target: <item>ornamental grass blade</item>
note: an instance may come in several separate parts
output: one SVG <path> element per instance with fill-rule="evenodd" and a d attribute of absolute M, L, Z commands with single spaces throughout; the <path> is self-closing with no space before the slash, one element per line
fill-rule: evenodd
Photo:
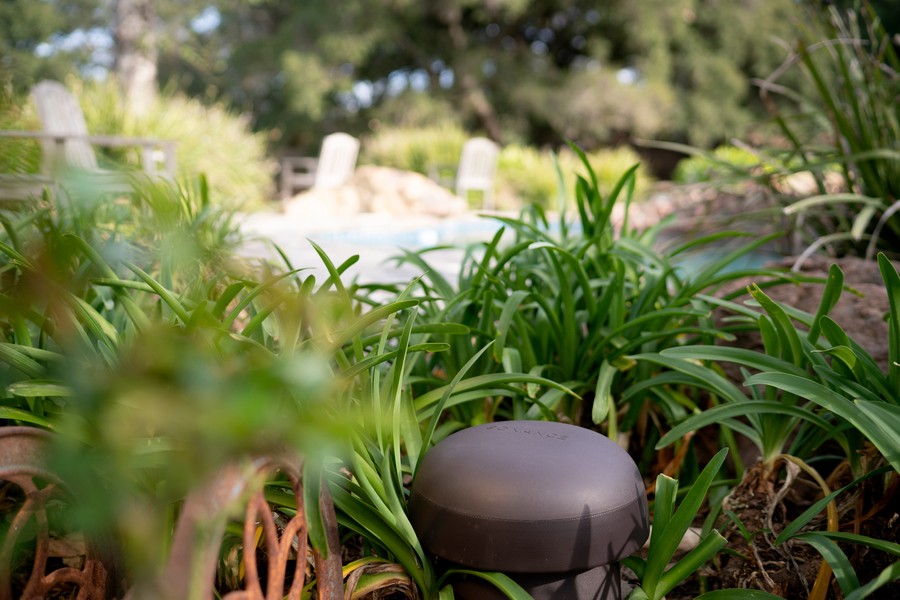
<path fill-rule="evenodd" d="M 891 431 L 886 431 L 867 414 L 866 409 L 874 413 L 883 414 L 893 424 L 900 415 L 900 409 L 892 405 L 872 406 L 880 403 L 858 401 L 854 403 L 847 398 L 818 383 L 802 377 L 781 373 L 770 373 L 766 372 L 751 376 L 745 381 L 745 385 L 769 385 L 804 398 L 827 409 L 850 423 L 872 442 L 899 473 L 900 471 L 900 448 L 898 444 L 896 432 L 900 429 L 896 428 Z M 888 410 L 878 410 L 889 406 Z M 860 404 L 867 405 L 865 410 Z"/>
<path fill-rule="evenodd" d="M 293 275 L 296 272 L 285 272 L 277 275 L 265 281 L 252 287 L 231 310 L 222 321 L 223 328 L 228 329 L 243 311 L 258 297 L 265 292 L 271 289 L 281 281 Z M 213 310 L 215 315 L 220 309 L 224 310 L 225 306 L 230 305 L 232 300 L 240 292 L 242 288 L 235 288 L 238 284 L 234 284 L 225 290 L 226 291 L 216 304 Z M 230 301 L 222 303 L 227 296 L 231 296 Z M 240 284 L 243 287 L 248 287 L 244 284 Z"/>
<path fill-rule="evenodd" d="M 605 421 L 610 414 L 615 411 L 615 400 L 611 393 L 611 390 L 614 377 L 618 370 L 606 361 L 604 360 L 600 367 L 595 388 L 595 394 L 592 407 L 591 417 L 594 424 L 599 424 Z M 615 433 L 611 430 L 608 436 L 615 441 Z"/>
<path fill-rule="evenodd" d="M 733 363 L 759 371 L 766 371 L 785 372 L 801 376 L 806 373 L 803 369 L 791 363 L 770 355 L 743 348 L 725 346 L 705 345 L 690 345 L 667 348 L 660 351 L 660 355 L 685 360 L 713 361 Z"/>
<path fill-rule="evenodd" d="M 886 540 L 871 537 L 853 533 L 838 531 L 823 531 L 814 533 L 826 538 L 842 542 L 858 544 L 890 554 L 900 557 L 900 544 Z"/>
<path fill-rule="evenodd" d="M 725 448 L 719 451 L 709 462 L 694 482 L 671 518 L 664 518 L 661 527 L 662 531 L 657 534 L 657 511 L 662 508 L 664 517 L 670 515 L 674 502 L 674 492 L 677 486 L 669 486 L 673 492 L 666 497 L 663 506 L 658 506 L 659 496 L 654 505 L 654 524 L 647 559 L 647 565 L 642 586 L 654 600 L 664 596 L 664 591 L 657 592 L 662 581 L 662 576 L 684 535 L 693 522 L 712 482 L 724 461 L 729 449 Z M 713 540 L 710 547 L 717 542 Z"/>
<path fill-rule="evenodd" d="M 107 281 L 106 285 L 110 285 L 114 289 L 117 301 L 122 305 L 138 330 L 145 330 L 150 327 L 150 320 L 128 293 L 126 281 L 118 277 L 113 269 L 91 245 L 81 237 L 71 233 L 64 236 L 68 240 L 74 243 L 100 271 Z M 120 282 L 118 286 L 111 284 L 115 281 Z"/>
<path fill-rule="evenodd" d="M 880 572 L 878 576 L 861 587 L 846 596 L 844 600 L 860 600 L 867 597 L 874 592 L 884 586 L 900 578 L 900 560 L 887 567 Z"/>
<path fill-rule="evenodd" d="M 398 354 L 397 350 L 381 354 L 371 354 L 361 361 L 355 363 L 349 368 L 343 371 L 342 375 L 347 379 L 351 379 L 377 365 L 386 362 L 394 360 Z M 443 342 L 428 342 L 414 345 L 408 347 L 408 353 L 418 352 L 433 353 L 448 351 L 450 345 Z"/>
<path fill-rule="evenodd" d="M 727 544 L 728 540 L 716 530 L 712 531 L 704 537 L 701 542 L 686 555 L 679 560 L 661 576 L 659 582 L 654 591 L 653 598 L 658 599 L 663 597 L 679 584 L 701 568 L 704 564 L 714 556 Z"/>
<path fill-rule="evenodd" d="M 52 422 L 44 418 L 29 411 L 11 407 L 4 406 L 0 406 L 0 419 L 15 421 L 32 424 L 49 429 L 54 429 Z"/>
<path fill-rule="evenodd" d="M 888 461 L 900 472 L 900 459 L 900 406 L 889 404 L 885 402 L 880 402 L 857 400 L 853 403 L 868 417 L 878 431 L 877 440 L 869 438 L 883 454 Z"/>
<path fill-rule="evenodd" d="M 466 575 L 476 577 L 486 581 L 494 586 L 510 600 L 533 600 L 532 596 L 529 594 L 518 584 L 507 575 L 497 572 L 488 572 L 465 569 L 449 569 L 444 577 L 449 577 L 457 575 Z"/>
<path fill-rule="evenodd" d="M 423 437 L 420 452 L 416 464 L 420 464 L 431 445 L 434 434 L 443 411 L 450 397 L 457 389 L 460 383 L 471 368 L 488 349 L 493 342 L 490 342 L 475 353 L 457 373 L 451 381 L 449 385 L 444 386 L 441 396 L 432 412 L 426 433 Z"/>
<path fill-rule="evenodd" d="M 847 556 L 835 542 L 817 532 L 808 532 L 795 536 L 795 539 L 803 540 L 813 546 L 830 566 L 837 582 L 845 596 L 851 592 L 859 588 L 860 584 L 857 576 Z"/>
<path fill-rule="evenodd" d="M 866 206 L 879 207 L 883 203 L 880 199 L 859 194 L 853 193 L 837 193 L 835 194 L 827 194 L 812 196 L 786 206 L 783 210 L 784 214 L 789 216 L 798 213 L 807 211 L 812 208 L 820 207 L 823 205 L 842 205 L 850 203 L 857 203 Z"/>
<path fill-rule="evenodd" d="M 732 589 L 722 589 L 704 593 L 696 597 L 694 600 L 783 600 L 782 597 L 760 590 L 730 588 Z"/>
<path fill-rule="evenodd" d="M 747 400 L 740 403 L 721 404 L 710 408 L 688 418 L 672 428 L 657 442 L 655 449 L 659 450 L 681 439 L 688 434 L 710 425 L 723 424 L 726 419 L 733 419 L 755 415 L 782 415 L 797 420 L 805 420 L 828 432 L 837 440 L 844 439 L 839 429 L 826 420 L 807 408 L 787 404 L 777 401 Z"/>
<path fill-rule="evenodd" d="M 889 379 L 893 389 L 900 389 L 900 276 L 891 262 L 884 253 L 879 253 L 877 257 L 879 268 L 887 290 L 890 308 L 890 316 L 888 320 L 889 328 Z"/>
<path fill-rule="evenodd" d="M 174 295 L 139 267 L 131 262 L 125 261 L 124 264 L 128 268 L 153 289 L 153 290 L 172 311 L 184 325 L 190 321 L 190 316 L 184 306 L 176 299 Z"/>
<path fill-rule="evenodd" d="M 822 295 L 817 311 L 813 320 L 813 324 L 807 336 L 807 340 L 814 345 L 818 339 L 821 328 L 821 320 L 830 313 L 839 300 L 843 291 L 844 274 L 837 264 L 832 264 L 829 269 Z"/>
<path fill-rule="evenodd" d="M 327 559 L 329 551 L 325 523 L 321 508 L 321 501 L 323 476 L 322 465 L 316 461 L 309 458 L 303 462 L 302 473 L 302 484 L 303 504 L 308 535 L 311 545 Z"/>
<path fill-rule="evenodd" d="M 422 568 L 419 563 L 418 555 L 411 549 L 393 527 L 384 521 L 382 516 L 362 500 L 351 495 L 338 484 L 331 488 L 335 504 L 340 510 L 338 514 L 338 522 L 343 526 L 364 536 L 368 539 L 374 539 L 400 562 L 422 590 L 427 590 L 427 585 L 422 573 Z"/>
<path fill-rule="evenodd" d="M 778 337 L 778 345 L 784 358 L 795 365 L 802 366 L 805 362 L 805 354 L 796 328 L 783 308 L 764 293 L 758 285 L 752 284 L 748 288 L 749 293 L 760 305 L 764 309 L 771 319 Z"/>
<path fill-rule="evenodd" d="M 422 256 L 423 252 L 415 252 L 401 248 L 402 256 L 393 257 L 398 263 L 402 262 L 411 263 L 420 269 L 431 283 L 438 295 L 447 299 L 453 297 L 454 293 L 453 287 L 450 284 L 438 269 L 432 267 Z"/>
<path fill-rule="evenodd" d="M 419 300 L 399 300 L 374 309 L 365 313 L 355 320 L 351 326 L 346 329 L 334 332 L 333 337 L 329 340 L 329 344 L 333 350 L 340 348 L 363 332 L 372 325 L 379 322 L 388 317 L 402 311 L 413 307 L 419 304 Z"/>
<path fill-rule="evenodd" d="M 31 378 L 38 378 L 45 374 L 46 368 L 21 350 L 10 344 L 0 343 L 0 361 L 5 363 Z"/>
<path fill-rule="evenodd" d="M 446 400 L 442 400 L 447 392 L 449 385 L 442 386 L 431 390 L 415 399 L 415 406 L 420 418 L 427 418 L 435 412 L 434 405 L 440 401 L 451 402 L 450 398 L 465 392 L 477 390 L 482 391 L 484 396 L 492 395 L 496 388 L 508 388 L 516 384 L 535 384 L 563 391 L 577 399 L 581 397 L 568 387 L 550 379 L 524 374 L 493 373 L 473 377 L 459 381 Z M 514 389 L 514 393 L 521 393 L 521 390 Z"/>
<path fill-rule="evenodd" d="M 774 545 L 779 546 L 783 544 L 825 509 L 827 505 L 839 495 L 844 492 L 871 478 L 880 476 L 890 471 L 890 466 L 885 466 L 868 473 L 847 485 L 839 489 L 832 492 L 815 503 L 807 509 L 784 528 L 775 540 Z"/>
<path fill-rule="evenodd" d="M 714 392 L 730 402 L 742 402 L 746 400 L 746 396 L 735 386 L 725 378 L 715 373 L 712 369 L 695 364 L 687 360 L 675 358 L 657 353 L 647 353 L 628 356 L 628 358 L 638 361 L 648 361 L 689 376 L 694 380 L 697 385 Z"/>
<path fill-rule="evenodd" d="M 65 385 L 57 381 L 35 379 L 26 381 L 17 382 L 7 386 L 7 392 L 15 396 L 28 398 L 39 397 L 71 397 L 73 393 L 72 389 Z"/>
<path fill-rule="evenodd" d="M 493 354 L 495 362 L 501 362 L 506 344 L 506 340 L 513 320 L 521 304 L 531 293 L 526 290 L 517 290 L 512 293 L 504 303 L 498 320 L 496 324 L 496 333 L 495 342 L 493 346 Z"/>

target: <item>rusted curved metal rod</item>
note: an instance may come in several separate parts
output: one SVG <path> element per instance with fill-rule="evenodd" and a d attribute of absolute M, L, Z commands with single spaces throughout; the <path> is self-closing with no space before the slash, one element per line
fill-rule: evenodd
<path fill-rule="evenodd" d="M 302 460 L 292 455 L 263 456 L 240 465 L 234 464 L 224 467 L 209 484 L 192 492 L 185 501 L 175 532 L 171 554 L 163 575 L 153 586 L 135 588 L 129 596 L 129 600 L 209 600 L 213 598 L 216 565 L 227 522 L 242 504 L 246 503 L 242 536 L 244 548 L 245 588 L 224 595 L 222 600 L 299 600 L 303 588 L 308 544 L 308 532 L 301 484 Z M 340 545 L 334 506 L 327 489 L 323 488 L 320 505 L 325 523 L 328 548 L 327 556 L 313 550 L 319 600 L 331 600 L 341 598 L 343 594 Z M 297 505 L 297 512 L 285 525 L 280 535 L 271 508 L 263 496 L 264 474 L 279 470 L 290 479 Z M 256 531 L 261 527 L 267 555 L 266 592 L 262 591 L 256 555 Z M 288 591 L 284 590 L 287 568 L 295 540 L 297 545 L 295 570 Z"/>
<path fill-rule="evenodd" d="M 217 562 L 227 522 L 246 503 L 243 537 L 245 569 L 245 589 L 225 595 L 228 600 L 299 600 L 303 588 L 308 546 L 308 531 L 302 493 L 302 460 L 294 454 L 287 453 L 262 457 L 224 467 L 211 482 L 191 493 L 185 501 L 176 527 L 171 553 L 163 574 L 157 581 L 135 587 L 125 597 L 131 600 L 207 600 L 213 598 Z M 47 574 L 50 538 L 46 505 L 50 500 L 69 496 L 64 483 L 44 466 L 52 441 L 52 433 L 29 427 L 1 427 L 0 432 L 0 479 L 22 488 L 25 499 L 10 520 L 11 526 L 0 546 L 0 600 L 34 600 L 45 597 L 55 588 L 63 584 L 75 585 L 78 589 L 77 600 L 105 600 L 113 590 L 110 581 L 115 570 L 105 565 L 95 544 L 86 541 L 84 568 L 63 567 Z M 343 597 L 341 553 L 335 509 L 327 487 L 323 486 L 319 501 L 326 531 L 327 552 L 313 550 L 318 600 L 335 600 Z M 272 511 L 264 496 L 265 475 L 277 469 L 290 479 L 298 510 L 279 534 Z M 20 596 L 13 599 L 11 564 L 14 549 L 19 542 L 19 535 L 33 518 L 37 532 L 32 570 Z M 256 557 L 256 530 L 259 525 L 263 531 L 268 559 L 265 596 L 262 591 Z M 293 550 L 297 559 L 289 591 L 284 592 L 288 563 Z"/>
<path fill-rule="evenodd" d="M 109 573 L 93 543 L 86 541 L 83 568 L 63 567 L 47 572 L 50 555 L 50 536 L 47 512 L 47 502 L 54 499 L 68 499 L 68 491 L 57 475 L 46 469 L 45 465 L 53 435 L 46 431 L 29 427 L 0 427 L 0 480 L 9 482 L 21 489 L 25 499 L 11 520 L 11 525 L 0 547 L 0 600 L 13 600 L 12 583 L 12 555 L 29 521 L 34 520 L 37 534 L 34 543 L 34 556 L 31 572 L 17 600 L 34 600 L 47 597 L 55 589 L 64 584 L 75 585 L 78 591 L 77 600 L 106 600 L 109 578 Z M 42 488 L 38 485 L 38 481 L 45 482 Z"/>

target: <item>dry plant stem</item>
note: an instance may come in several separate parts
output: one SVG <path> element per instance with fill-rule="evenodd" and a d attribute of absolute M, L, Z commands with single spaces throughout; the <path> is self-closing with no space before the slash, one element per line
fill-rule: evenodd
<path fill-rule="evenodd" d="M 890 504 L 900 484 L 900 475 L 894 471 L 886 491 L 878 501 L 872 506 L 868 512 L 856 519 L 855 528 L 861 530 L 862 524 L 872 518 L 879 513 Z"/>
<path fill-rule="evenodd" d="M 825 600 L 828 592 L 832 571 L 826 560 L 823 558 L 812 590 L 809 596 L 809 600 Z M 830 488 L 818 472 L 801 459 L 788 455 L 782 454 L 775 458 L 792 463 L 809 475 L 819 486 L 825 496 L 831 493 Z M 839 531 L 838 513 L 836 504 L 833 499 L 826 507 L 827 521 L 827 530 L 833 532 Z"/>
<path fill-rule="evenodd" d="M 412 600 L 418 600 L 419 596 L 416 587 L 402 566 L 398 564 L 388 563 L 390 564 L 375 564 L 367 565 L 357 568 L 348 576 L 343 597 L 344 600 L 362 600 L 376 593 L 393 594 L 401 594 L 406 598 Z M 381 580 L 376 584 L 357 589 L 360 579 L 367 574 L 390 574 L 392 575 Z"/>
<path fill-rule="evenodd" d="M 691 431 L 682 438 L 682 443 L 675 455 L 666 465 L 661 472 L 670 477 L 675 478 L 679 470 L 690 445 L 690 440 L 694 437 L 695 432 Z M 651 494 L 655 492 L 656 486 L 655 480 L 646 489 L 646 494 Z"/>
<path fill-rule="evenodd" d="M 771 578 L 758 552 L 757 546 L 754 544 L 750 544 L 750 548 L 753 553 L 754 559 L 765 582 L 768 588 L 772 589 L 776 587 L 775 582 Z"/>
<path fill-rule="evenodd" d="M 792 462 L 787 462 L 786 467 L 786 476 L 785 481 L 769 505 L 767 512 L 767 526 L 770 531 L 774 531 L 774 527 L 773 518 L 775 509 L 780 503 L 790 490 L 801 470 L 799 466 Z M 809 591 L 809 583 L 791 554 L 788 554 L 786 558 L 790 561 L 801 580 L 804 588 L 808 595 Z M 774 550 L 775 546 L 767 536 L 766 540 Z"/>

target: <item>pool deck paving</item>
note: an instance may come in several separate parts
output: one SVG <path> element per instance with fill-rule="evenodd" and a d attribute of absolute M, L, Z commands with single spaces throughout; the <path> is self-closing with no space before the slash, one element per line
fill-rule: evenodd
<path fill-rule="evenodd" d="M 399 264 L 393 258 L 402 255 L 403 249 L 416 250 L 439 245 L 488 239 L 499 227 L 499 223 L 474 212 L 443 218 L 415 215 L 401 216 L 384 213 L 361 213 L 316 220 L 301 215 L 269 210 L 240 216 L 239 227 L 246 240 L 240 250 L 241 255 L 252 258 L 264 258 L 280 261 L 275 244 L 285 253 L 294 268 L 304 268 L 321 280 L 327 277 L 327 270 L 310 242 L 316 242 L 336 266 L 356 254 L 360 259 L 345 272 L 344 282 L 356 280 L 360 283 L 406 283 L 423 274 L 419 268 L 407 263 Z M 429 251 L 426 260 L 449 281 L 455 282 L 464 253 L 461 247 Z"/>

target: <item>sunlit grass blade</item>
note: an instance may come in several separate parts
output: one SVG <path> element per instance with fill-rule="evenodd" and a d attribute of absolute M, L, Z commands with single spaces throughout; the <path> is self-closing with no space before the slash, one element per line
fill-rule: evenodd
<path fill-rule="evenodd" d="M 591 413 L 591 417 L 594 424 L 599 424 L 605 421 L 607 417 L 615 413 L 615 399 L 611 392 L 613 380 L 618 370 L 606 361 L 601 364 L 597 379 L 597 383 L 595 387 L 595 394 Z M 616 432 L 611 423 L 608 434 L 611 439 L 616 440 Z"/>
<path fill-rule="evenodd" d="M 629 358 L 638 361 L 648 361 L 690 376 L 696 385 L 715 392 L 719 395 L 731 402 L 741 402 L 746 400 L 746 396 L 728 380 L 710 369 L 696 364 L 691 361 L 655 353 L 630 355 Z"/>
<path fill-rule="evenodd" d="M 507 575 L 499 572 L 492 572 L 480 571 L 468 569 L 455 568 L 447 571 L 441 582 L 445 579 L 461 575 L 465 575 L 482 579 L 488 582 L 494 586 L 510 600 L 532 600 L 532 596 Z"/>
<path fill-rule="evenodd" d="M 5 363 L 31 378 L 37 378 L 43 376 L 46 371 L 46 367 L 12 344 L 1 343 L 0 346 L 0 361 Z"/>
<path fill-rule="evenodd" d="M 872 593 L 884 586 L 900 578 L 900 561 L 897 561 L 881 571 L 878 576 L 866 584 L 855 590 L 846 596 L 844 600 L 859 600 L 867 597 Z"/>
<path fill-rule="evenodd" d="M 850 423 L 871 441 L 895 468 L 900 472 L 900 445 L 897 440 L 896 429 L 887 432 L 859 406 L 860 400 L 855 403 L 826 387 L 818 383 L 802 377 L 781 373 L 767 373 L 756 374 L 746 380 L 745 385 L 770 385 L 809 400 L 833 412 Z M 877 408 L 891 407 L 891 410 L 880 411 L 893 420 L 897 417 L 896 407 L 885 403 L 884 407 L 878 406 Z"/>
<path fill-rule="evenodd" d="M 7 386 L 7 390 L 10 394 L 21 397 L 69 397 L 73 395 L 73 390 L 69 387 L 57 381 L 33 379 L 14 383 Z"/>
<path fill-rule="evenodd" d="M 890 383 L 893 389 L 900 389 L 900 276 L 891 262 L 884 253 L 879 253 L 877 258 L 880 271 L 887 291 L 890 308 L 890 314 L 888 322 L 889 328 L 889 366 L 888 370 Z"/>
<path fill-rule="evenodd" d="M 173 312 L 183 324 L 187 324 L 190 319 L 190 315 L 182 304 L 170 291 L 166 289 L 141 268 L 131 262 L 125 261 L 125 265 L 133 272 L 153 289 L 153 290 Z"/>
<path fill-rule="evenodd" d="M 793 364 L 776 357 L 739 347 L 719 346 L 698 344 L 692 345 L 666 348 L 660 351 L 660 355 L 686 360 L 694 360 L 724 362 L 730 362 L 761 371 L 772 371 L 785 372 L 801 376 L 807 372 Z"/>
<path fill-rule="evenodd" d="M 715 476 L 723 463 L 728 451 L 724 449 L 718 452 L 704 468 L 695 480 L 673 515 L 661 523 L 662 532 L 657 533 L 657 512 L 661 507 L 667 515 L 674 503 L 673 498 L 665 498 L 666 505 L 657 508 L 658 496 L 654 506 L 654 524 L 642 586 L 652 598 L 659 599 L 677 583 L 669 579 L 663 580 L 663 575 L 684 534 L 691 525 Z M 724 539 L 720 541 L 714 537 L 713 541 L 704 546 L 704 551 L 708 552 L 718 544 L 724 545 Z M 670 586 L 667 590 L 662 589 L 663 584 Z"/>
<path fill-rule="evenodd" d="M 467 374 L 470 369 L 487 350 L 491 344 L 489 343 L 476 352 L 458 372 L 447 386 L 444 386 L 442 394 L 431 412 L 430 419 L 424 436 L 423 436 L 421 449 L 416 464 L 420 464 L 431 445 L 436 429 L 444 408 L 449 398 L 457 389 L 460 383 Z M 503 380 L 502 377 L 494 380 Z"/>
<path fill-rule="evenodd" d="M 537 377 L 525 374 L 514 374 L 496 373 L 471 377 L 460 381 L 453 391 L 451 396 L 474 390 L 489 390 L 497 385 L 501 387 L 512 384 L 527 384 L 531 383 L 558 389 L 576 398 L 580 397 L 574 391 L 552 380 L 542 377 Z M 443 397 L 449 385 L 433 389 L 416 398 L 415 405 L 420 418 L 425 418 L 434 413 L 434 407 Z"/>
<path fill-rule="evenodd" d="M 684 580 L 700 569 L 703 565 L 715 556 L 729 541 L 716 530 L 713 530 L 702 539 L 700 543 L 665 572 L 661 576 L 659 582 L 654 591 L 654 597 L 661 597 L 668 593 Z"/>
<path fill-rule="evenodd" d="M 782 597 L 760 590 L 732 588 L 712 591 L 704 593 L 696 597 L 695 600 L 783 600 Z"/>
<path fill-rule="evenodd" d="M 712 407 L 692 416 L 673 427 L 660 438 L 656 445 L 657 450 L 663 448 L 681 439 L 685 435 L 710 425 L 721 424 L 724 420 L 755 415 L 781 415 L 795 419 L 807 421 L 832 434 L 839 442 L 843 437 L 839 432 L 839 428 L 807 408 L 790 405 L 775 401 L 749 400 L 743 402 L 724 404 Z"/>
<path fill-rule="evenodd" d="M 812 344 L 815 344 L 819 336 L 821 325 L 821 320 L 830 313 L 839 300 L 843 291 L 844 276 L 842 271 L 836 264 L 832 264 L 829 268 L 827 279 L 817 311 L 813 320 L 813 324 L 807 336 L 808 341 Z"/>
<path fill-rule="evenodd" d="M 351 326 L 345 329 L 339 331 L 333 332 L 329 341 L 329 345 L 334 349 L 339 348 L 355 338 L 371 326 L 390 316 L 418 305 L 418 300 L 400 300 L 382 306 L 365 313 L 355 320 Z"/>
<path fill-rule="evenodd" d="M 4 419 L 14 421 L 35 425 L 49 429 L 53 429 L 53 423 L 47 419 L 34 413 L 34 412 L 6 406 L 0 406 L 0 419 Z"/>

